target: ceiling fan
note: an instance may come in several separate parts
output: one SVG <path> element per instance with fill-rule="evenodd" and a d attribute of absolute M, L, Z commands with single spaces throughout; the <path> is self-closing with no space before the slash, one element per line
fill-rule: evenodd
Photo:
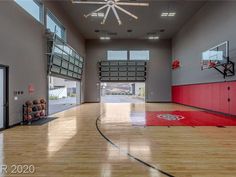
<path fill-rule="evenodd" d="M 86 15 L 84 15 L 86 18 L 90 16 L 95 13 L 97 13 L 102 10 L 105 9 L 107 9 L 103 19 L 101 23 L 101 24 L 105 24 L 106 21 L 109 13 L 112 10 L 117 20 L 119 25 L 123 24 L 122 23 L 120 18 L 117 12 L 117 9 L 134 18 L 134 19 L 138 19 L 139 18 L 135 15 L 126 10 L 122 7 L 119 6 L 149 6 L 149 3 L 131 2 L 122 2 L 122 0 L 110 0 L 92 1 L 88 1 L 74 0 L 70 0 L 73 2 L 71 3 L 82 4 L 100 5 L 102 5 L 101 7 L 97 9 Z"/>

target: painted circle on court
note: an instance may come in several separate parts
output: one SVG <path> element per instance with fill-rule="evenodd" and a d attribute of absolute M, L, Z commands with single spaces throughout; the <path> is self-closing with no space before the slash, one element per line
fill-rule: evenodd
<path fill-rule="evenodd" d="M 185 118 L 184 116 L 171 114 L 159 114 L 158 113 L 157 118 L 168 120 L 170 121 L 181 120 Z"/>

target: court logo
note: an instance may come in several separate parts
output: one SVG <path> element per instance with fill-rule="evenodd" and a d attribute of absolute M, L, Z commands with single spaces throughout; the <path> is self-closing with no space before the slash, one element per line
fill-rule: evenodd
<path fill-rule="evenodd" d="M 185 118 L 184 116 L 171 114 L 158 114 L 157 117 L 158 118 L 167 120 L 172 121 L 177 120 L 181 120 Z"/>

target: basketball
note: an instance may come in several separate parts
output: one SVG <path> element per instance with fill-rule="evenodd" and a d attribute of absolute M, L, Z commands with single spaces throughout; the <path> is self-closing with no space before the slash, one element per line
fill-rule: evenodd
<path fill-rule="evenodd" d="M 37 108 L 38 111 L 42 110 L 42 106 L 40 105 L 38 105 Z"/>
<path fill-rule="evenodd" d="M 46 103 L 45 99 L 41 98 L 43 99 L 40 99 L 40 102 L 41 104 Z"/>
<path fill-rule="evenodd" d="M 34 112 L 38 111 L 37 107 L 35 105 L 32 109 L 33 113 Z"/>
<path fill-rule="evenodd" d="M 33 104 L 37 105 L 35 104 L 39 104 L 39 101 L 38 100 L 34 100 L 33 103 Z"/>
<path fill-rule="evenodd" d="M 26 101 L 25 105 L 26 103 L 26 107 L 27 105 L 29 107 L 33 105 L 34 104 L 30 101 Z"/>
<path fill-rule="evenodd" d="M 27 108 L 27 113 L 31 113 L 32 112 L 32 108 L 30 107 Z"/>
<path fill-rule="evenodd" d="M 36 113 L 35 116 L 37 118 L 41 117 L 40 116 L 40 113 Z"/>
<path fill-rule="evenodd" d="M 31 120 L 32 118 L 32 116 L 30 115 L 28 115 L 28 120 Z"/>
<path fill-rule="evenodd" d="M 30 115 L 24 115 L 24 120 L 31 120 L 32 118 L 32 116 Z"/>
<path fill-rule="evenodd" d="M 46 105 L 42 104 L 41 105 L 42 110 L 45 110 L 45 106 Z"/>
<path fill-rule="evenodd" d="M 40 114 L 41 117 L 45 116 L 45 115 L 44 111 L 41 111 Z"/>

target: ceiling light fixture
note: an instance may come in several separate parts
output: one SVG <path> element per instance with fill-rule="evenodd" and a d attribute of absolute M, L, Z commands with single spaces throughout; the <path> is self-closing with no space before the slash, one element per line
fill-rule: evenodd
<path fill-rule="evenodd" d="M 92 16 L 92 14 L 100 12 L 102 10 L 106 9 L 106 13 L 105 14 L 102 22 L 101 23 L 101 24 L 105 24 L 106 21 L 109 13 L 112 10 L 117 20 L 119 25 L 123 24 L 122 23 L 120 18 L 117 12 L 117 9 L 126 14 L 134 18 L 134 19 L 138 19 L 138 17 L 137 16 L 133 14 L 121 7 L 119 6 L 149 6 L 149 3 L 130 2 L 121 2 L 121 0 L 101 0 L 100 2 L 94 1 L 86 1 L 74 0 L 70 0 L 73 2 L 71 3 L 84 4 L 100 5 L 104 5 L 103 6 L 86 15 L 84 15 L 86 18 L 90 16 Z"/>
<path fill-rule="evenodd" d="M 168 17 L 169 16 L 171 16 L 172 17 L 176 15 L 176 13 L 169 13 Z"/>
<path fill-rule="evenodd" d="M 159 36 L 149 36 L 148 39 L 151 40 L 158 40 L 159 38 Z"/>
<path fill-rule="evenodd" d="M 100 37 L 100 40 L 110 40 L 112 38 L 108 37 Z"/>
<path fill-rule="evenodd" d="M 174 12 L 169 12 L 171 13 L 165 12 L 164 12 L 160 15 L 163 17 L 173 17 L 177 14 Z"/>
<path fill-rule="evenodd" d="M 92 12 L 91 17 L 99 17 L 103 18 L 105 15 L 106 14 L 100 12 L 98 13 L 93 13 Z"/>
<path fill-rule="evenodd" d="M 162 13 L 161 16 L 163 17 L 168 16 L 169 13 Z"/>

